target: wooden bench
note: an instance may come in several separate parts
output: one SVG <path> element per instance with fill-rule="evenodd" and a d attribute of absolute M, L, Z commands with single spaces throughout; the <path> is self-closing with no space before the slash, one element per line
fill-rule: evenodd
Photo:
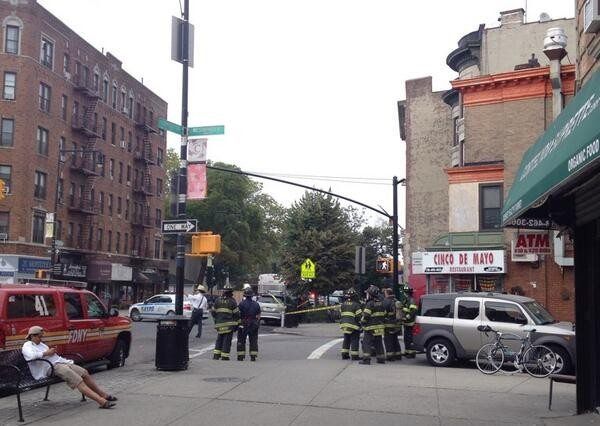
<path fill-rule="evenodd" d="M 20 394 L 31 390 L 46 387 L 44 401 L 48 401 L 49 390 L 51 385 L 62 382 L 63 380 L 54 375 L 54 369 L 51 363 L 44 359 L 37 359 L 29 361 L 25 360 L 20 349 L 0 351 L 0 397 L 4 397 L 16 394 L 19 414 L 19 422 L 24 422 Z M 50 372 L 49 376 L 38 380 L 34 379 L 29 368 L 29 363 L 39 362 L 46 363 L 50 366 Z M 82 401 L 86 400 L 82 393 Z M 82 358 L 79 354 L 74 355 Z"/>
<path fill-rule="evenodd" d="M 559 374 L 551 374 L 548 376 L 550 380 L 548 409 L 551 410 L 551 407 L 553 395 L 553 382 L 576 384 L 576 376 Z"/>

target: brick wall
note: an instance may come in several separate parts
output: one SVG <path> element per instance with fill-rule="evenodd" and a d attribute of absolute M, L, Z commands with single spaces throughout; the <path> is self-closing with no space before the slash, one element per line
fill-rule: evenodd
<path fill-rule="evenodd" d="M 448 232 L 448 187 L 446 174 L 443 169 L 449 165 L 452 136 L 451 110 L 441 99 L 442 92 L 432 92 L 432 81 L 431 77 L 406 81 L 405 123 L 406 133 L 406 168 L 407 172 L 406 203 L 406 236 L 403 257 L 410 263 L 410 253 L 421 250 L 430 245 L 432 240 L 443 233 Z"/>
<path fill-rule="evenodd" d="M 576 27 L 577 39 L 577 50 L 576 54 L 577 66 L 577 79 L 580 80 L 581 85 L 584 85 L 596 71 L 600 69 L 600 32 L 590 34 L 584 33 L 583 22 L 583 6 L 586 0 L 575 0 L 576 5 L 577 29 Z"/>

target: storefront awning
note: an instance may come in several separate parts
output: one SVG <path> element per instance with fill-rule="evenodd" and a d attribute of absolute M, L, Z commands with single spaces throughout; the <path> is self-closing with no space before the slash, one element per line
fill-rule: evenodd
<path fill-rule="evenodd" d="M 570 182 L 600 158 L 600 72 L 596 72 L 594 76 L 571 101 L 542 136 L 538 140 L 524 155 L 520 167 L 504 204 L 502 215 L 503 226 L 509 225 L 511 221 L 522 216 L 524 212 L 533 207 L 540 207 L 551 193 Z"/>

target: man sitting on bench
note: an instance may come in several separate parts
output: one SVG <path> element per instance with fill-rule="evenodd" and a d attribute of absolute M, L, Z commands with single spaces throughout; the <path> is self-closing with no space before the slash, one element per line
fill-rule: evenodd
<path fill-rule="evenodd" d="M 39 326 L 34 326 L 29 329 L 27 339 L 22 348 L 22 352 L 25 360 L 29 361 L 39 359 L 43 359 L 49 361 L 52 365 L 54 369 L 54 375 L 59 377 L 65 381 L 72 389 L 77 389 L 84 395 L 92 399 L 98 403 L 100 408 L 108 409 L 113 407 L 117 398 L 101 390 L 91 377 L 86 369 L 74 364 L 72 360 L 64 358 L 56 354 L 56 348 L 50 348 L 42 342 L 44 330 Z M 37 380 L 46 377 L 50 374 L 50 366 L 45 362 L 31 362 L 29 366 L 33 378 Z"/>

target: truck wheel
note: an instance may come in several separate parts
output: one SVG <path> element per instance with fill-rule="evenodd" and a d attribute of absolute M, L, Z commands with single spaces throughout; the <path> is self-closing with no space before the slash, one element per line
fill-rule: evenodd
<path fill-rule="evenodd" d="M 452 344 L 446 338 L 434 338 L 427 344 L 426 351 L 427 360 L 432 365 L 438 367 L 446 367 L 451 365 L 455 359 L 455 350 Z"/>
<path fill-rule="evenodd" d="M 112 353 L 109 357 L 110 365 L 109 363 L 109 368 L 116 368 L 121 367 L 125 365 L 126 355 L 126 345 L 123 339 L 118 339 Z"/>
<path fill-rule="evenodd" d="M 138 309 L 133 309 L 130 314 L 130 318 L 132 321 L 137 322 L 142 320 L 142 317 Z"/>

